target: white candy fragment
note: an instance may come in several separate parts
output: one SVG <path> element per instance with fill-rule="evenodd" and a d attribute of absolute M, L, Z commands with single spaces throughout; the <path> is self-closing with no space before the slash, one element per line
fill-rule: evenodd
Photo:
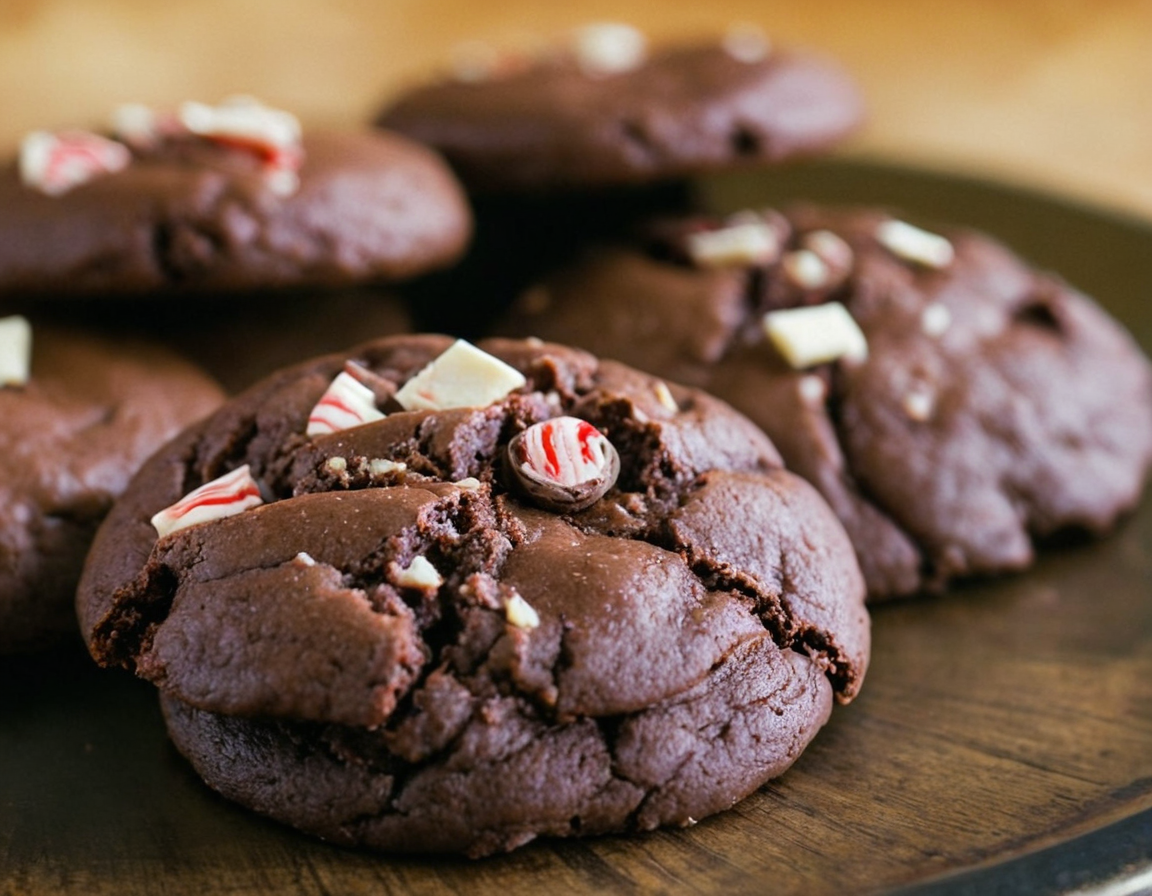
<path fill-rule="evenodd" d="M 507 621 L 514 626 L 526 630 L 536 629 L 540 624 L 540 619 L 537 612 L 520 594 L 516 593 L 505 599 L 504 604 L 505 613 Z"/>
<path fill-rule="evenodd" d="M 468 477 L 455 482 L 454 485 L 462 489 L 470 491 L 477 491 L 481 489 L 482 485 L 480 481 L 474 477 Z"/>
<path fill-rule="evenodd" d="M 59 196 L 102 175 L 122 171 L 130 164 L 131 151 L 121 143 L 88 132 L 69 132 L 57 134 L 38 130 L 26 136 L 21 144 L 19 171 L 23 183 L 50 196 Z"/>
<path fill-rule="evenodd" d="M 0 319 L 0 387 L 22 385 L 28 382 L 30 374 L 32 332 L 30 323 L 22 316 L 15 315 Z"/>
<path fill-rule="evenodd" d="M 932 337 L 941 337 L 949 328 L 952 321 L 952 315 L 947 307 L 939 303 L 934 302 L 927 305 L 923 310 L 921 316 L 921 328 L 925 335 Z"/>
<path fill-rule="evenodd" d="M 432 564 L 424 556 L 418 556 L 413 558 L 408 567 L 400 569 L 396 577 L 396 584 L 402 587 L 429 589 L 439 588 L 443 583 L 443 578 Z"/>
<path fill-rule="evenodd" d="M 680 409 L 676 401 L 666 383 L 662 380 L 657 382 L 654 388 L 655 395 L 659 403 L 667 410 L 673 413 L 678 413 Z"/>
<path fill-rule="evenodd" d="M 854 259 L 854 254 L 850 245 L 840 236 L 830 230 L 822 229 L 805 234 L 801 242 L 804 247 L 818 256 L 828 267 L 836 272 L 845 274 L 851 269 Z"/>
<path fill-rule="evenodd" d="M 868 350 L 866 338 L 855 321 L 841 303 L 834 302 L 820 305 L 770 312 L 763 318 L 763 327 L 770 341 L 791 367 L 798 370 L 843 358 L 847 360 L 859 362 L 867 358 Z"/>
<path fill-rule="evenodd" d="M 800 398 L 804 403 L 814 406 L 822 406 L 827 397 L 827 387 L 823 379 L 817 375 L 810 374 L 801 377 L 797 387 Z"/>
<path fill-rule="evenodd" d="M 332 433 L 383 419 L 385 415 L 376 408 L 374 392 L 347 372 L 341 372 L 335 378 L 310 413 L 305 433 L 309 436 Z"/>
<path fill-rule="evenodd" d="M 935 409 L 935 397 L 931 390 L 926 387 L 920 386 L 906 393 L 902 401 L 903 409 L 910 419 L 919 422 L 926 422 L 931 418 Z"/>
<path fill-rule="evenodd" d="M 772 46 L 765 32 L 757 25 L 750 23 L 738 23 L 731 26 L 724 36 L 721 43 L 724 50 L 731 57 L 741 62 L 752 64 L 762 61 L 770 55 Z"/>
<path fill-rule="evenodd" d="M 245 510 L 263 504 L 258 485 L 252 476 L 248 465 L 243 465 L 235 470 L 192 491 L 178 502 L 154 515 L 150 520 L 161 538 L 171 533 L 190 526 L 235 515 Z"/>
<path fill-rule="evenodd" d="M 781 246 L 779 235 L 771 226 L 762 221 L 747 221 L 717 229 L 689 234 L 687 238 L 687 251 L 693 262 L 703 267 L 718 268 L 770 263 L 780 256 Z"/>
<path fill-rule="evenodd" d="M 541 507 L 559 512 L 575 512 L 590 506 L 611 489 L 619 476 L 620 462 L 616 449 L 598 429 L 586 421 L 566 416 L 537 423 L 515 437 L 508 445 L 509 466 L 520 490 Z"/>
<path fill-rule="evenodd" d="M 631 26 L 619 23 L 593 23 L 577 29 L 573 34 L 572 49 L 578 66 L 587 76 L 602 77 L 629 71 L 641 66 L 647 57 L 647 41 L 643 33 Z"/>
<path fill-rule="evenodd" d="M 406 463 L 379 458 L 374 458 L 369 461 L 368 467 L 369 473 L 373 476 L 380 476 L 395 472 L 404 472 L 407 468 Z"/>
<path fill-rule="evenodd" d="M 333 456 L 326 461 L 326 467 L 331 471 L 338 474 L 346 472 L 347 468 L 347 459 L 341 456 Z"/>
<path fill-rule="evenodd" d="M 292 113 L 268 107 L 248 95 L 229 98 L 215 107 L 196 102 L 185 102 L 177 112 L 178 121 L 193 134 L 228 145 L 234 145 L 257 153 L 264 161 L 266 182 L 271 190 L 279 195 L 289 195 L 299 188 L 298 170 L 303 160 L 300 123 Z"/>
<path fill-rule="evenodd" d="M 889 220 L 880 224 L 876 231 L 876 238 L 882 245 L 899 258 L 934 269 L 942 269 L 947 267 L 953 262 L 955 255 L 953 245 L 945 238 L 899 220 Z"/>
<path fill-rule="evenodd" d="M 307 567 L 313 567 L 317 565 L 317 561 L 306 552 L 299 552 L 293 560 L 298 564 Z"/>
<path fill-rule="evenodd" d="M 832 279 L 832 275 L 828 265 L 813 251 L 806 249 L 800 249 L 785 254 L 781 262 L 782 269 L 788 280 L 794 285 L 802 289 L 815 290 L 820 289 L 828 285 Z"/>
<path fill-rule="evenodd" d="M 521 373 L 506 363 L 463 340 L 457 340 L 452 346 L 421 370 L 396 393 L 395 400 L 406 410 L 443 410 L 468 407 L 477 408 L 487 407 L 525 385 L 527 381 Z"/>
<path fill-rule="evenodd" d="M 111 119 L 112 130 L 116 137 L 132 146 L 147 148 L 154 146 L 163 136 L 158 115 L 153 109 L 143 104 L 129 103 L 118 106 L 113 112 Z"/>

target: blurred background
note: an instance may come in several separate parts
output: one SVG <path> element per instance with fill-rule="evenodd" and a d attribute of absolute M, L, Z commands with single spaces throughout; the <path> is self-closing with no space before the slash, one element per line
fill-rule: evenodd
<path fill-rule="evenodd" d="M 1152 2 L 1145 0 L 709 0 L 697 3 L 641 0 L 164 0 L 0 0 L 0 143 L 8 155 L 29 129 L 100 124 L 115 104 L 131 100 L 165 106 L 190 98 L 215 101 L 230 93 L 248 92 L 296 112 L 307 123 L 349 125 L 364 121 L 387 96 L 445 64 L 454 46 L 470 38 L 508 46 L 526 45 L 594 19 L 628 21 L 661 40 L 722 31 L 733 22 L 755 22 L 778 44 L 804 44 L 839 57 L 859 78 L 871 105 L 871 124 L 843 153 L 991 176 L 1152 217 Z"/>

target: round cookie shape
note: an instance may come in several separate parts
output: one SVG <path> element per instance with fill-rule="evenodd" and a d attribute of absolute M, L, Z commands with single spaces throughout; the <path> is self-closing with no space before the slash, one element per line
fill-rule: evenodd
<path fill-rule="evenodd" d="M 790 468 L 814 483 L 836 512 L 854 542 L 872 601 L 942 587 L 953 578 L 1023 569 L 1034 560 L 1034 541 L 1070 527 L 1101 534 L 1138 501 L 1152 455 L 1152 378 L 1147 361 L 1128 334 L 1093 302 L 1051 274 L 1037 273 L 997 242 L 976 232 L 953 230 L 942 235 L 917 229 L 879 210 L 799 207 L 787 213 L 744 214 L 723 222 L 703 218 L 660 223 L 646 236 L 646 249 L 608 248 L 532 290 L 504 329 L 509 332 L 554 337 L 713 392 L 747 415 L 770 436 Z M 866 356 L 791 365 L 782 350 L 808 352 L 808 337 L 823 327 L 839 328 L 845 321 L 862 336 Z M 820 328 L 797 323 L 805 312 L 818 314 Z M 772 336 L 782 320 L 794 333 Z"/>
<path fill-rule="evenodd" d="M 532 63 L 510 72 L 475 81 L 446 80 L 412 90 L 380 113 L 376 123 L 440 149 L 472 192 L 549 190 L 670 179 L 750 164 L 773 164 L 828 149 L 854 130 L 863 120 L 863 102 L 853 82 L 837 64 L 805 52 L 767 49 L 749 56 L 716 43 L 665 48 L 621 71 L 591 74 L 574 59 L 562 55 Z"/>
<path fill-rule="evenodd" d="M 224 396 L 206 375 L 166 350 L 141 342 L 101 339 L 37 325 L 32 330 L 30 378 L 25 383 L 0 386 L 0 654 L 21 653 L 46 647 L 77 631 L 73 600 L 83 561 L 100 522 L 145 458 L 182 428 L 215 408 Z"/>
<path fill-rule="evenodd" d="M 110 142 L 130 156 L 123 166 L 94 177 L 55 196 L 24 182 L 15 160 L 0 170 L 0 295 L 32 294 L 45 298 L 94 294 L 162 296 L 172 290 L 216 292 L 317 285 L 333 286 L 407 277 L 452 262 L 463 250 L 471 231 L 470 213 L 460 188 L 443 162 L 426 148 L 391 133 L 369 132 L 310 132 L 303 136 L 297 187 L 286 191 L 271 180 L 258 157 L 234 146 L 181 137 L 149 148 Z"/>
<path fill-rule="evenodd" d="M 285 370 L 256 385 L 158 452 L 140 472 L 99 533 L 78 592 L 78 610 L 90 650 L 101 664 L 126 666 L 158 686 L 172 739 L 211 787 L 246 806 L 333 841 L 392 851 L 491 853 L 514 848 L 539 835 L 570 836 L 683 824 L 727 807 L 788 767 L 827 719 L 833 702 L 855 696 L 867 667 L 870 634 L 859 571 L 844 531 L 813 488 L 786 471 L 764 434 L 722 402 L 576 350 L 534 341 L 490 340 L 476 348 L 435 335 L 387 338 Z M 593 426 L 618 455 L 618 476 L 591 506 L 559 512 L 536 503 L 508 479 L 508 445 L 536 425 L 569 417 Z M 218 518 L 180 528 L 193 507 Z M 465 371 L 469 407 L 455 381 Z M 596 453 L 593 472 L 611 465 Z"/>

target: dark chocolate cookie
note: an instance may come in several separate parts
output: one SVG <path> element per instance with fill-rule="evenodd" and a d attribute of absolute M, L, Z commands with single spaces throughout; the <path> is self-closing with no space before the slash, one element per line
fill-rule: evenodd
<path fill-rule="evenodd" d="M 855 544 L 873 600 L 941 586 L 954 577 L 1021 569 L 1033 562 L 1033 540 L 1070 527 L 1101 533 L 1138 500 L 1152 454 L 1152 384 L 1148 364 L 1127 333 L 1089 300 L 1052 275 L 1035 272 L 998 243 L 975 232 L 929 233 L 873 210 L 832 211 L 806 207 L 788 213 L 747 214 L 722 222 L 699 219 L 667 222 L 652 229 L 645 250 L 607 250 L 524 294 L 507 332 L 560 339 L 715 393 L 749 416 L 773 439 L 788 466 L 815 484 L 840 517 Z"/>
<path fill-rule="evenodd" d="M 861 684 L 870 650 L 862 580 L 844 531 L 812 487 L 782 469 L 774 448 L 752 424 L 715 399 L 558 345 L 495 340 L 476 348 L 441 336 L 388 338 L 283 371 L 258 384 L 160 451 L 139 474 L 98 535 L 79 592 L 78 607 L 91 652 L 101 664 L 126 666 L 159 686 L 171 736 L 211 787 L 247 806 L 336 842 L 387 850 L 491 852 L 513 848 L 539 835 L 567 836 L 685 824 L 729 806 L 790 765 L 828 717 L 834 697 L 848 701 Z"/>
<path fill-rule="evenodd" d="M 301 138 L 290 117 L 246 100 L 213 107 L 186 104 L 180 118 L 141 111 L 117 116 L 117 140 L 84 133 L 30 134 L 18 160 L 0 170 L 0 296 L 29 293 L 44 297 L 94 294 L 151 294 L 160 299 L 172 289 L 215 292 L 309 285 L 339 285 L 410 276 L 451 262 L 462 252 L 470 232 L 470 214 L 460 188 L 443 162 L 426 148 L 385 132 L 309 133 Z"/>
<path fill-rule="evenodd" d="M 203 373 L 159 347 L 124 341 L 113 342 L 37 326 L 31 334 L 31 371 L 24 380 L 26 321 L 8 317 L 0 321 L 0 653 L 22 652 L 46 646 L 77 630 L 73 602 L 82 564 L 99 523 L 145 458 L 187 424 L 210 412 L 222 399 L 222 393 Z"/>
<path fill-rule="evenodd" d="M 734 34 L 723 42 L 660 49 L 648 55 L 642 35 L 622 25 L 594 25 L 577 32 L 568 51 L 518 65 L 501 59 L 486 69 L 465 68 L 458 76 L 411 91 L 378 115 L 377 123 L 432 145 L 442 151 L 469 188 L 478 192 L 567 188 L 672 178 L 752 163 L 774 163 L 824 150 L 842 139 L 863 120 L 862 101 L 851 79 L 836 64 L 806 53 L 774 49 L 753 35 Z"/>

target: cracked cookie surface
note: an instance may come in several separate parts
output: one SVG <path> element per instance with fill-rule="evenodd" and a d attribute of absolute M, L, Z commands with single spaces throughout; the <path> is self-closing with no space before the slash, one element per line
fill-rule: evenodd
<path fill-rule="evenodd" d="M 719 44 L 660 49 L 631 69 L 600 76 L 588 74 L 569 59 L 527 64 L 523 70 L 473 82 L 448 80 L 415 89 L 379 114 L 376 122 L 441 150 L 471 191 L 488 192 L 565 188 L 674 178 L 752 163 L 775 163 L 825 150 L 845 137 L 863 120 L 863 104 L 855 85 L 839 66 L 819 57 L 796 51 L 765 51 L 763 57 L 738 59 Z"/>
<path fill-rule="evenodd" d="M 205 374 L 167 350 L 141 342 L 105 340 L 35 324 L 32 331 L 31 376 L 25 385 L 0 387 L 0 654 L 38 649 L 77 631 L 72 601 L 85 556 L 101 520 L 145 458 L 182 428 L 215 408 L 224 399 L 221 391 Z"/>
<path fill-rule="evenodd" d="M 839 515 L 856 547 L 872 600 L 911 594 L 961 577 L 1023 569 L 1033 561 L 1034 541 L 1071 527 L 1101 533 L 1138 500 L 1152 455 L 1152 379 L 1147 361 L 1127 333 L 1090 300 L 1051 274 L 1038 273 L 986 235 L 966 231 L 926 234 L 875 210 L 831 210 L 807 206 L 732 219 L 730 225 L 767 229 L 763 242 L 746 242 L 712 265 L 690 258 L 692 235 L 726 226 L 710 219 L 665 221 L 645 236 L 647 250 L 611 248 L 552 278 L 524 298 L 506 331 L 557 338 L 712 392 L 746 414 L 772 438 L 790 468 L 815 484 Z M 770 344 L 761 320 L 773 311 L 841 302 L 867 339 L 867 360 L 846 358 L 794 370 Z"/>
<path fill-rule="evenodd" d="M 101 663 L 128 667 L 158 685 L 172 738 L 211 786 L 245 805 L 329 839 L 386 850 L 490 852 L 511 849 L 539 835 L 568 836 L 684 824 L 727 807 L 788 767 L 827 719 L 834 700 L 849 701 L 861 684 L 870 651 L 861 576 L 843 529 L 812 488 L 782 468 L 772 444 L 746 420 L 713 398 L 561 346 L 501 339 L 479 345 L 523 374 L 525 384 L 487 407 L 405 411 L 396 404 L 396 390 L 453 344 L 443 336 L 389 338 L 280 372 L 254 387 L 170 444 L 143 469 L 100 533 L 81 584 L 78 607 L 91 652 Z M 579 512 L 551 513 L 515 489 L 503 461 L 510 440 L 530 427 L 566 415 L 589 422 L 616 447 L 620 475 L 599 500 Z M 267 503 L 158 538 L 148 518 L 202 484 L 247 464 Z M 305 437 L 310 411 L 350 359 L 386 417 L 348 429 Z"/>
<path fill-rule="evenodd" d="M 42 298 L 95 294 L 167 294 L 169 290 L 222 291 L 317 285 L 333 286 L 405 277 L 449 263 L 460 254 L 470 234 L 470 213 L 460 188 L 442 161 L 427 149 L 401 137 L 380 132 L 318 132 L 304 136 L 298 192 L 284 197 L 271 190 L 251 155 L 217 147 L 179 144 L 145 152 L 135 151 L 125 170 L 96 178 L 60 196 L 48 196 L 21 183 L 15 162 L 0 169 L 0 294 L 32 294 Z"/>

